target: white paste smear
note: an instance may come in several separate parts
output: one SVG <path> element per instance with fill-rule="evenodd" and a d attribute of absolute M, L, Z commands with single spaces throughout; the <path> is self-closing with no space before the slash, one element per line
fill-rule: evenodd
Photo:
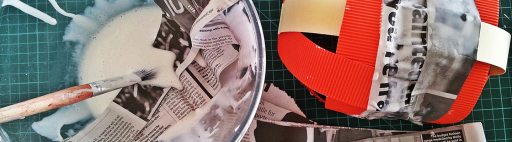
<path fill-rule="evenodd" d="M 44 13 L 24 3 L 19 0 L 3 0 L 1 5 L 2 7 L 10 5 L 24 12 L 41 20 L 51 25 L 56 25 L 57 23 L 56 19 L 55 19 Z"/>
<path fill-rule="evenodd" d="M 68 17 L 73 18 L 73 20 L 81 26 L 88 30 L 93 30 L 98 28 L 98 25 L 93 21 L 87 17 L 81 15 L 77 15 L 70 13 L 69 13 L 65 11 L 57 4 L 56 0 L 49 0 L 50 4 L 54 7 L 57 12 L 63 15 Z"/>
<path fill-rule="evenodd" d="M 132 8 L 144 3 L 143 2 L 134 0 L 122 0 L 114 1 L 96 0 L 94 7 L 88 7 L 85 11 L 85 16 L 78 16 L 58 9 L 62 14 L 74 18 L 68 27 L 64 36 L 64 41 L 71 41 L 79 43 L 76 47 L 77 61 L 83 62 L 80 65 L 80 83 L 82 84 L 107 78 L 127 74 L 142 69 L 154 69 L 157 73 L 156 79 L 141 84 L 151 84 L 163 87 L 172 87 L 181 88 L 181 85 L 174 74 L 172 66 L 175 56 L 172 52 L 156 49 L 151 46 L 158 30 L 161 18 L 161 10 L 155 5 L 134 9 Z M 39 134 L 48 138 L 54 141 L 60 141 L 63 139 L 59 132 L 63 125 L 71 124 L 91 118 L 93 116 L 97 116 L 103 112 L 108 104 L 110 104 L 119 91 L 117 90 L 96 98 L 60 109 L 55 113 L 39 121 L 32 124 L 32 128 Z M 114 21 L 108 19 L 130 9 L 133 9 L 121 16 L 117 16 Z M 97 28 L 104 25 L 100 32 Z M 145 17 L 145 20 L 140 20 L 140 17 Z"/>
<path fill-rule="evenodd" d="M 161 10 L 157 7 L 148 7 L 138 8 L 130 11 L 115 18 L 96 34 L 86 47 L 82 57 L 79 69 L 80 83 L 86 83 L 130 73 L 143 69 L 148 70 L 152 69 L 156 71 L 156 78 L 140 84 L 149 84 L 161 87 L 174 87 L 179 89 L 183 88 L 174 72 L 173 65 L 175 58 L 175 54 L 171 52 L 152 47 L 152 44 L 158 32 L 161 21 Z M 99 96 L 86 101 L 95 116 L 100 115 L 113 100 L 118 93 L 118 91 Z M 144 20 L 140 19 L 144 16 Z"/>

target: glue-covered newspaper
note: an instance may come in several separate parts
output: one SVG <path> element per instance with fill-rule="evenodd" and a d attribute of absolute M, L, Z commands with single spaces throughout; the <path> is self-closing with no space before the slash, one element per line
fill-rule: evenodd
<path fill-rule="evenodd" d="M 175 68 L 186 66 L 179 75 L 179 79 L 183 85 L 184 89 L 180 90 L 173 88 L 163 88 L 137 84 L 123 88 L 106 110 L 85 128 L 66 140 L 71 142 L 92 141 L 224 141 L 231 139 L 230 135 L 239 125 L 230 122 L 239 122 L 242 118 L 236 113 L 248 110 L 248 105 L 239 105 L 243 103 L 249 103 L 251 90 L 255 83 L 256 52 L 254 42 L 254 33 L 250 32 L 239 33 L 241 29 L 251 29 L 250 21 L 243 3 L 233 0 L 229 1 L 189 0 L 156 0 L 156 2 L 164 12 L 159 32 L 154 42 L 153 47 L 174 52 L 177 56 Z M 202 58 L 193 62 L 183 63 L 191 54 L 191 50 L 202 48 L 197 54 Z M 195 38 L 191 39 L 190 32 L 195 26 L 202 26 L 195 33 Z"/>
<path fill-rule="evenodd" d="M 362 118 L 375 119 L 381 118 L 410 120 L 415 123 L 427 122 L 437 120 L 447 113 L 458 95 L 475 61 L 479 34 L 480 18 L 474 2 L 470 0 L 454 1 L 435 0 L 431 1 L 421 0 L 382 0 L 382 7 L 381 34 L 375 70 L 375 74 L 380 75 L 373 81 L 367 111 L 357 116 Z"/>
<path fill-rule="evenodd" d="M 262 97 L 262 101 L 259 106 L 256 116 L 248 132 L 244 137 L 243 142 L 278 142 L 282 141 L 305 142 L 313 141 L 316 142 L 403 142 L 478 142 L 485 141 L 485 134 L 481 123 L 477 122 L 446 127 L 423 131 L 408 131 L 384 130 L 356 128 L 320 125 L 308 119 L 295 103 L 293 99 L 284 92 L 272 84 L 266 84 Z"/>
<path fill-rule="evenodd" d="M 251 124 L 251 126 L 242 140 L 244 142 L 278 142 L 282 141 L 305 142 L 311 141 L 320 142 L 346 142 L 363 139 L 384 136 L 402 134 L 406 133 L 408 131 L 382 130 L 331 126 L 319 125 L 316 122 L 309 120 L 296 104 L 294 100 L 283 91 L 270 83 L 265 85 L 263 94 L 262 95 L 262 100 L 257 110 L 255 118 Z"/>

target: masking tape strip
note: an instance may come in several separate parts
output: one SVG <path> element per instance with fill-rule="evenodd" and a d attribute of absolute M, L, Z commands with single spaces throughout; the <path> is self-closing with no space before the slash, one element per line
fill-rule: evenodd
<path fill-rule="evenodd" d="M 341 24 L 343 19 L 343 15 L 345 10 L 346 0 L 285 0 L 282 6 L 281 18 L 279 26 L 278 33 L 287 32 L 304 32 L 322 34 L 337 36 L 339 35 Z"/>
<path fill-rule="evenodd" d="M 502 29 L 484 22 L 482 22 L 481 26 L 479 44 L 478 43 L 477 61 L 485 62 L 492 65 L 489 74 L 492 75 L 500 75 L 505 73 L 508 59 L 509 48 L 511 39 L 511 35 L 509 33 Z"/>

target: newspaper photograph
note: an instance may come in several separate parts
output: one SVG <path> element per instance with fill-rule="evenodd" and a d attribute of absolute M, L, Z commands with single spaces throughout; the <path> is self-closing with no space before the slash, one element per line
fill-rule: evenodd
<path fill-rule="evenodd" d="M 479 14 L 474 1 L 428 1 L 427 6 L 433 11 L 429 16 L 428 25 L 432 32 L 428 40 L 429 49 L 427 52 L 427 58 L 424 64 L 424 68 L 418 82 L 415 87 L 413 94 L 418 94 L 419 99 L 415 102 L 414 117 L 415 121 L 430 121 L 437 120 L 447 112 L 456 98 L 471 70 L 476 59 L 476 55 L 480 30 L 480 22 Z"/>
<path fill-rule="evenodd" d="M 125 108 L 133 114 L 146 121 L 149 120 L 149 116 L 151 112 L 164 92 L 164 88 L 156 87 L 147 85 L 143 85 L 135 84 L 135 85 L 123 88 L 122 88 L 120 92 L 114 100 L 114 102 L 124 108 Z"/>

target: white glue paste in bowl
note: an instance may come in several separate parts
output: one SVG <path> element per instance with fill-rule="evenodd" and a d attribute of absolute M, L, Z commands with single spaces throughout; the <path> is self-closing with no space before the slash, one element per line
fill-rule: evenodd
<path fill-rule="evenodd" d="M 80 84 L 86 83 L 131 73 L 143 69 L 156 71 L 156 78 L 140 84 L 149 84 L 161 87 L 173 87 L 181 89 L 182 87 L 174 71 L 173 66 L 175 58 L 175 54 L 171 52 L 152 47 L 153 42 L 159 29 L 161 21 L 161 10 L 157 7 L 142 7 L 123 14 L 115 18 L 96 34 L 86 47 L 81 60 L 79 70 Z M 99 116 L 113 100 L 119 91 L 114 91 L 107 94 L 87 100 L 86 102 L 94 116 Z"/>
<path fill-rule="evenodd" d="M 109 22 L 88 42 L 80 60 L 80 83 L 86 83 L 106 78 L 126 74 L 141 69 L 146 69 L 154 67 L 170 67 L 168 68 L 156 68 L 159 74 L 164 73 L 169 76 L 158 77 L 152 82 L 145 82 L 150 84 L 165 87 L 172 86 L 178 88 L 183 87 L 179 83 L 172 69 L 175 54 L 151 47 L 161 21 L 161 11 L 157 6 L 135 9 L 116 17 L 113 21 Z M 237 75 L 243 70 L 247 70 L 253 62 L 254 39 L 255 34 L 246 30 L 251 28 L 249 19 L 243 18 L 242 5 L 238 5 L 231 8 L 233 13 L 225 15 L 225 21 L 228 25 L 233 26 L 232 30 L 241 44 L 240 54 L 244 57 L 236 61 L 225 70 L 221 79 L 222 88 L 213 99 L 184 118 L 165 131 L 157 140 L 164 141 L 213 141 L 224 132 L 230 132 L 239 127 L 238 120 L 243 117 L 233 117 L 244 113 L 246 109 L 242 103 L 247 103 L 252 97 L 251 92 L 239 90 L 255 82 L 252 75 L 253 69 L 248 70 L 242 77 Z M 56 113 L 34 124 L 33 128 L 39 124 L 48 124 L 39 128 L 45 131 L 39 134 L 54 140 L 62 140 L 60 130 L 48 129 L 55 127 L 61 128 L 62 124 L 70 124 L 86 118 L 85 114 L 99 116 L 112 101 L 119 91 L 117 90 L 105 95 L 65 109 L 61 109 Z M 222 123 L 218 121 L 207 122 L 216 118 L 221 118 L 228 121 Z M 52 124 L 60 126 L 47 126 Z M 227 127 L 226 122 L 231 122 Z"/>
<path fill-rule="evenodd" d="M 143 69 L 156 71 L 156 75 L 155 79 L 140 83 L 143 84 L 149 84 L 162 87 L 174 87 L 181 90 L 182 86 L 174 72 L 173 65 L 175 58 L 175 54 L 169 51 L 153 48 L 152 44 L 155 38 L 161 23 L 161 11 L 159 7 L 154 5 L 133 9 L 114 18 L 95 34 L 92 37 L 86 45 L 84 50 L 80 59 L 79 72 L 79 78 L 80 84 L 90 83 L 90 82 L 123 75 Z M 119 92 L 119 90 L 113 91 L 77 104 L 60 109 L 55 113 L 39 121 L 32 124 L 32 128 L 39 134 L 48 138 L 54 141 L 63 141 L 60 131 L 63 125 L 75 123 L 91 117 L 100 115 L 112 101 Z"/>

